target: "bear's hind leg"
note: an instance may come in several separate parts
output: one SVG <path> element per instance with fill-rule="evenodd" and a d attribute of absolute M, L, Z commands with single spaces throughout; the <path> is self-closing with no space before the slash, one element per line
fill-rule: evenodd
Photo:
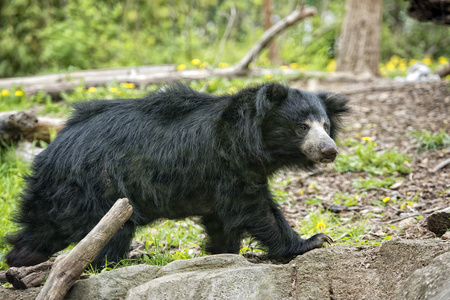
<path fill-rule="evenodd" d="M 206 244 L 206 251 L 213 254 L 226 253 L 231 253 L 238 254 L 240 249 L 240 241 L 242 234 L 242 232 L 238 230 L 231 230 L 227 231 L 225 227 L 223 222 L 215 215 L 208 216 L 204 216 L 202 220 L 206 230 L 208 238 L 208 242 Z"/>
<path fill-rule="evenodd" d="M 102 268 L 111 262 L 117 262 L 121 259 L 126 257 L 130 249 L 131 242 L 135 231 L 136 227 L 132 221 L 127 221 L 123 226 L 112 238 L 107 244 L 101 251 L 95 259 L 91 265 L 95 268 Z"/>

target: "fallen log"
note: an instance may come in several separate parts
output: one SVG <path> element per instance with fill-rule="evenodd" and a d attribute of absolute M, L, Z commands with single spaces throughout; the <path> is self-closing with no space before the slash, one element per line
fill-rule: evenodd
<path fill-rule="evenodd" d="M 109 211 L 82 241 L 81 241 L 66 255 L 58 257 L 55 261 L 52 267 L 48 278 L 44 286 L 36 299 L 39 300 L 63 299 L 76 280 L 78 280 L 83 272 L 92 262 L 108 242 L 130 217 L 133 211 L 132 207 L 129 203 L 128 199 L 123 198 L 118 200 Z"/>
<path fill-rule="evenodd" d="M 5 275 L 8 282 L 9 282 L 17 289 L 25 289 L 38 286 L 44 281 L 50 270 L 53 264 L 52 262 L 44 262 L 35 266 L 23 267 L 12 267 L 7 270 Z"/>
<path fill-rule="evenodd" d="M 437 69 L 433 72 L 438 75 L 442 78 L 443 78 L 448 75 L 450 75 L 450 63 L 445 65 L 435 68 Z"/>
<path fill-rule="evenodd" d="M 50 142 L 51 132 L 52 130 L 59 132 L 64 126 L 65 120 L 51 117 L 38 117 L 33 111 L 8 111 L 4 112 L 0 112 L 0 138 L 1 144 L 11 145 L 11 144 L 23 139 L 30 141 L 37 140 L 44 141 L 48 143 Z"/>
<path fill-rule="evenodd" d="M 72 90 L 82 83 L 89 87 L 104 85 L 112 81 L 121 82 L 129 82 L 139 86 L 157 83 L 163 83 L 184 80 L 193 80 L 206 79 L 212 76 L 229 77 L 235 77 L 249 75 L 253 73 L 249 65 L 257 56 L 274 38 L 277 35 L 289 27 L 304 19 L 316 14 L 316 9 L 313 7 L 302 6 L 297 9 L 265 31 L 261 37 L 257 42 L 237 64 L 227 68 L 180 70 L 174 65 L 147 66 L 111 69 L 78 71 L 27 77 L 9 78 L 0 80 L 0 88 L 10 89 L 13 86 L 22 86 L 23 91 L 30 95 L 35 94 L 42 90 L 53 96 L 57 96 L 62 92 L 68 92 Z"/>

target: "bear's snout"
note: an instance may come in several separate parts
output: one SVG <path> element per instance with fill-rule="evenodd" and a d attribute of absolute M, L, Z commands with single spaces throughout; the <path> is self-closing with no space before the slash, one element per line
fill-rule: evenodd
<path fill-rule="evenodd" d="M 320 150 L 322 154 L 323 158 L 319 161 L 325 163 L 329 163 L 334 161 L 338 153 L 338 149 L 337 149 L 335 144 L 333 143 L 325 143 L 321 145 Z"/>

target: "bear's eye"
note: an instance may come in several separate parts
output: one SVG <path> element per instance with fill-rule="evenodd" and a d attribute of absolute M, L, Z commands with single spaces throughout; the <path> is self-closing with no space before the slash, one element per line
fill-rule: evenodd
<path fill-rule="evenodd" d="M 300 130 L 303 131 L 307 131 L 309 128 L 309 126 L 305 124 L 301 124 L 300 126 Z"/>
<path fill-rule="evenodd" d="M 328 131 L 329 127 L 330 126 L 326 123 L 324 123 L 323 128 L 324 126 L 325 131 Z"/>

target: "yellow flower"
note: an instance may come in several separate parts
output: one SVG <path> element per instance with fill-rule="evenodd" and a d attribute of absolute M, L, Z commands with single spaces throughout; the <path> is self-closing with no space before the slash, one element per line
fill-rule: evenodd
<path fill-rule="evenodd" d="M 264 77 L 265 79 L 269 79 L 273 77 L 272 74 L 266 74 Z"/>
<path fill-rule="evenodd" d="M 446 57 L 442 57 L 442 56 L 438 58 L 439 65 L 440 64 L 448 64 L 449 61 L 448 60 Z"/>
<path fill-rule="evenodd" d="M 386 197 L 382 199 L 382 202 L 385 203 L 389 201 L 390 199 L 390 197 Z"/>
<path fill-rule="evenodd" d="M 399 63 L 398 67 L 400 71 L 405 72 L 407 69 L 406 63 Z"/>
<path fill-rule="evenodd" d="M 96 87 L 89 87 L 86 92 L 88 93 L 95 92 L 96 91 Z"/>
<path fill-rule="evenodd" d="M 289 66 L 294 69 L 297 68 L 298 68 L 299 65 L 296 63 L 291 63 Z"/>
<path fill-rule="evenodd" d="M 192 65 L 197 65 L 195 66 L 200 65 L 201 61 L 198 59 L 194 59 L 191 61 Z"/>
<path fill-rule="evenodd" d="M 1 93 L 2 96 L 9 96 L 10 95 L 10 91 L 8 90 L 3 89 Z"/>
<path fill-rule="evenodd" d="M 309 190 L 316 189 L 318 188 L 318 186 L 316 182 L 311 182 L 308 187 Z"/>
<path fill-rule="evenodd" d="M 305 194 L 304 193 L 304 190 L 303 189 L 299 189 L 298 193 L 301 195 Z"/>
<path fill-rule="evenodd" d="M 24 94 L 24 92 L 19 90 L 15 91 L 15 94 L 13 95 L 18 96 L 23 96 Z"/>
<path fill-rule="evenodd" d="M 419 61 L 415 59 L 411 59 L 408 64 L 410 66 Z"/>
<path fill-rule="evenodd" d="M 386 63 L 386 69 L 389 71 L 394 71 L 396 68 L 394 63 L 390 61 Z"/>
<path fill-rule="evenodd" d="M 322 221 L 324 220 L 320 220 L 319 224 L 318 222 L 316 226 L 317 230 L 323 231 L 324 229 L 325 231 L 326 226 L 324 222 Z"/>
<path fill-rule="evenodd" d="M 426 65 L 429 66 L 432 64 L 432 60 L 429 56 L 425 56 L 427 57 L 423 58 L 422 62 Z"/>
<path fill-rule="evenodd" d="M 298 69 L 303 71 L 308 69 L 309 68 L 305 65 L 301 65 L 298 67 L 300 68 Z"/>
<path fill-rule="evenodd" d="M 199 68 L 203 69 L 204 68 L 208 65 L 206 62 L 204 62 L 200 64 L 199 67 Z"/>
<path fill-rule="evenodd" d="M 371 139 L 371 137 L 366 137 L 368 136 L 364 137 L 361 139 L 364 141 L 370 141 Z"/>
<path fill-rule="evenodd" d="M 401 58 L 396 55 L 393 55 L 390 60 L 390 62 L 391 62 L 395 65 L 397 65 L 399 63 L 400 59 Z"/>
<path fill-rule="evenodd" d="M 131 89 L 135 88 L 135 84 L 131 83 L 123 82 L 121 84 L 120 82 L 120 87 Z"/>
<path fill-rule="evenodd" d="M 108 90 L 111 92 L 116 93 L 117 92 L 117 88 L 113 87 L 112 87 Z"/>
<path fill-rule="evenodd" d="M 334 72 L 336 69 L 336 63 L 335 59 L 331 59 L 328 63 L 326 67 L 326 71 L 329 72 Z"/>
<path fill-rule="evenodd" d="M 236 92 L 237 90 L 235 86 L 231 86 L 228 91 L 229 94 L 232 94 Z"/>
<path fill-rule="evenodd" d="M 279 67 L 281 68 L 279 69 L 284 69 L 282 70 L 287 69 L 289 68 L 289 67 L 285 65 L 283 65 Z"/>
<path fill-rule="evenodd" d="M 181 64 L 177 66 L 177 70 L 180 71 L 181 70 L 185 70 L 186 69 L 186 65 L 185 64 Z"/>
<path fill-rule="evenodd" d="M 218 65 L 219 68 L 224 68 L 228 67 L 228 63 L 224 62 L 220 62 Z"/>

